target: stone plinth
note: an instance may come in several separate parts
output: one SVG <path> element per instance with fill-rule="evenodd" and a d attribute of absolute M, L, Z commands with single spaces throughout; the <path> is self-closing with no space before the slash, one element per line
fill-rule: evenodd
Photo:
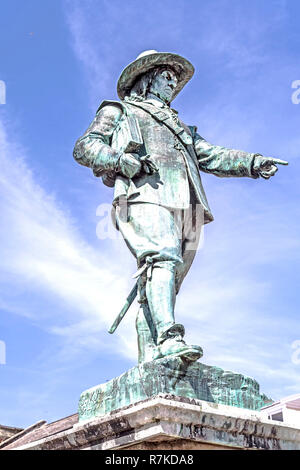
<path fill-rule="evenodd" d="M 177 358 L 173 358 L 144 363 L 131 369 L 120 376 L 104 384 L 98 385 L 81 393 L 78 412 L 80 421 L 87 420 L 98 416 L 102 416 L 113 411 L 160 394 L 169 394 L 177 396 L 244 408 L 258 410 L 263 406 L 272 402 L 266 395 L 260 394 L 259 385 L 253 378 L 196 362 L 187 362 Z"/>
<path fill-rule="evenodd" d="M 300 450 L 300 429 L 283 423 L 269 420 L 258 411 L 250 410 L 192 399 L 161 395 L 91 420 L 70 424 L 70 427 L 60 432 L 56 432 L 41 439 L 36 439 L 23 445 L 17 441 L 10 445 L 7 449 L 32 450 L 60 450 L 64 449 L 75 450 L 81 449 L 90 450 L 135 450 L 139 449 L 152 450 L 195 450 L 210 449 L 217 450 L 221 449 L 236 450 L 241 449 Z M 51 426 L 45 424 L 41 429 Z"/>

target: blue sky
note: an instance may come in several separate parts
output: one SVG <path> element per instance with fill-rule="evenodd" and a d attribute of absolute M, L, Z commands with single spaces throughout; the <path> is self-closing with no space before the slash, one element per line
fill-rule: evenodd
<path fill-rule="evenodd" d="M 131 275 L 135 272 L 134 260 L 120 238 L 99 240 L 96 231 L 101 217 L 96 213 L 99 204 L 111 205 L 112 191 L 95 178 L 89 170 L 76 164 L 72 157 L 73 144 L 89 125 L 102 99 L 117 99 L 116 84 L 120 71 L 142 51 L 148 49 L 176 52 L 188 58 L 195 65 L 195 75 L 173 104 L 186 124 L 198 126 L 199 133 L 212 143 L 289 160 L 271 180 L 221 179 L 204 173 L 203 182 L 216 221 L 205 227 L 204 243 L 177 299 L 177 319 L 186 325 L 187 341 L 199 344 L 204 348 L 203 362 L 252 376 L 259 381 L 262 391 L 274 399 L 300 392 L 300 365 L 295 358 L 300 357 L 293 346 L 299 339 L 300 210 L 299 206 L 300 106 L 292 102 L 292 83 L 300 78 L 299 2 L 295 0 L 244 1 L 240 0 L 148 0 L 138 1 L 74 0 L 70 1 L 6 0 L 1 3 L 0 28 L 0 79 L 6 83 L 6 104 L 0 104 L 0 340 L 6 344 L 6 364 L 0 364 L 0 424 L 25 427 L 41 419 L 51 421 L 75 412 L 80 393 L 85 389 L 115 377 L 136 364 L 137 353 L 134 323 L 137 306 L 132 307 L 114 336 L 108 335 L 107 329 L 122 305 L 132 285 Z"/>

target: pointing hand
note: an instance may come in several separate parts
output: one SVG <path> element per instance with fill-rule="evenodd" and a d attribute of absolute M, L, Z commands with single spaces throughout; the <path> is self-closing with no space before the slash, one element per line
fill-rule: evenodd
<path fill-rule="evenodd" d="M 278 170 L 277 166 L 275 166 L 279 164 L 284 165 L 288 165 L 288 162 L 280 159 L 269 157 L 265 157 L 261 155 L 257 154 L 255 157 L 253 168 L 253 174 L 256 176 L 260 176 L 264 178 L 264 179 L 268 179 L 275 174 Z"/>

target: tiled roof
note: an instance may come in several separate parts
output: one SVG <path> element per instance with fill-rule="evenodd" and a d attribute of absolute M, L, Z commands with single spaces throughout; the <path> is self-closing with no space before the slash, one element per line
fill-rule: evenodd
<path fill-rule="evenodd" d="M 0 450 L 10 450 L 22 446 L 31 442 L 37 441 L 65 430 L 72 428 L 74 424 L 78 422 L 78 415 L 77 413 L 70 416 L 61 419 L 51 423 L 47 423 L 46 421 L 41 421 L 23 430 L 0 444 Z"/>

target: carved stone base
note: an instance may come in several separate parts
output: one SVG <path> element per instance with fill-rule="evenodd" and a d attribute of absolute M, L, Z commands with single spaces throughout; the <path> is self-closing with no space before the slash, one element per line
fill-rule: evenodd
<path fill-rule="evenodd" d="M 133 451 L 138 449 L 155 451 L 168 450 L 239 450 L 243 449 L 288 450 L 300 450 L 300 430 L 297 426 L 281 422 L 269 420 L 262 412 L 250 410 L 193 399 L 162 395 L 148 399 L 87 421 L 78 422 L 76 414 L 53 423 L 39 424 L 39 428 L 24 434 L 18 439 L 4 447 L 3 450 L 120 450 Z"/>
<path fill-rule="evenodd" d="M 263 406 L 272 401 L 265 394 L 260 394 L 259 385 L 253 378 L 197 362 L 192 363 L 184 361 L 178 358 L 164 359 L 143 363 L 129 370 L 120 376 L 104 384 L 98 385 L 83 392 L 80 397 L 78 413 L 79 421 L 88 420 L 100 416 L 160 394 L 165 394 L 227 405 L 254 410 L 258 410 Z"/>

